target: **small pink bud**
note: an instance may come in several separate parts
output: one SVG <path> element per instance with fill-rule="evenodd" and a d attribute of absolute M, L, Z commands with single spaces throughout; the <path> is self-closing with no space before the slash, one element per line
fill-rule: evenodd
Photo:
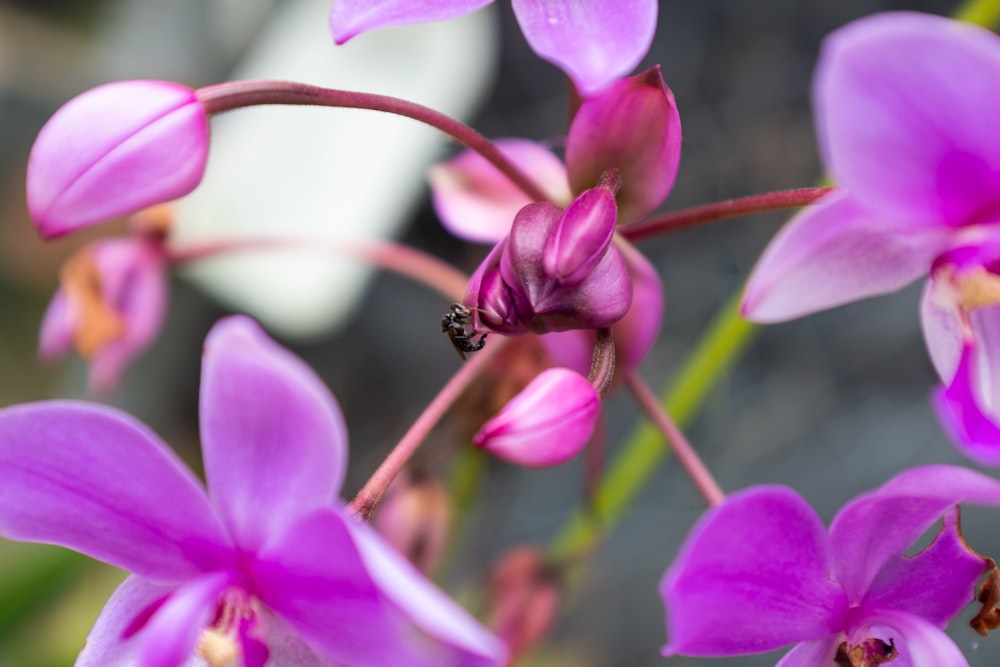
<path fill-rule="evenodd" d="M 452 521 L 452 507 L 447 493 L 440 481 L 426 474 L 412 473 L 399 476 L 392 484 L 380 506 L 374 524 L 381 534 L 416 567 L 425 574 L 431 573 L 440 562 L 444 552 Z"/>
<path fill-rule="evenodd" d="M 208 126 L 206 113 L 192 89 L 173 83 L 161 81 L 121 81 L 92 89 L 67 102 L 42 128 L 31 151 L 27 174 L 27 199 L 29 211 L 43 237 L 53 238 L 80 228 L 180 197 L 194 189 L 202 178 L 207 158 Z"/>
<path fill-rule="evenodd" d="M 149 346 L 159 331 L 166 307 L 167 289 L 166 265 L 158 242 L 146 239 L 116 239 L 97 242 L 82 249 L 67 261 L 61 270 L 61 283 L 45 314 L 39 336 L 39 356 L 46 361 L 63 356 L 73 348 L 90 364 L 89 388 L 92 393 L 105 394 L 111 391 L 131 359 Z"/>
<path fill-rule="evenodd" d="M 484 425 L 473 438 L 476 445 L 511 463 L 531 467 L 545 467 L 564 463 L 574 457 L 589 441 L 594 431 L 600 408 L 600 399 L 597 391 L 585 377 L 567 368 L 552 368 L 542 372 L 523 390 L 507 403 L 501 411 Z"/>
<path fill-rule="evenodd" d="M 589 275 L 605 254 L 614 234 L 617 217 L 617 211 L 614 194 L 607 188 L 599 187 L 583 191 L 564 211 L 546 240 L 543 262 L 545 274 L 562 285 L 577 285 Z"/>
<path fill-rule="evenodd" d="M 557 613 L 561 596 L 556 569 L 548 563 L 540 550 L 530 546 L 523 546 L 508 551 L 494 567 L 490 579 L 491 609 L 490 626 L 509 646 L 513 662 L 546 638 L 551 629 Z"/>

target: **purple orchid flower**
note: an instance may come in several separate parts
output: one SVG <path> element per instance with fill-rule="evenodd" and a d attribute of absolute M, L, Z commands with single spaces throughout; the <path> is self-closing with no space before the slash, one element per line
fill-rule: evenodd
<path fill-rule="evenodd" d="M 435 207 L 445 226 L 458 237 L 477 242 L 491 241 L 500 243 L 477 271 L 492 275 L 475 276 L 470 290 L 479 302 L 469 304 L 492 316 L 489 323 L 497 322 L 509 330 L 514 329 L 517 315 L 509 284 L 503 285 L 499 269 L 513 221 L 527 205 L 533 205 L 531 217 L 548 216 L 554 226 L 554 207 L 569 207 L 575 198 L 595 188 L 609 169 L 617 171 L 621 180 L 615 196 L 617 226 L 636 222 L 659 206 L 671 190 L 679 167 L 681 127 L 673 95 L 664 83 L 657 67 L 614 83 L 582 103 L 568 132 L 565 167 L 546 147 L 521 139 L 500 140 L 498 146 L 508 158 L 536 180 L 550 196 L 549 208 L 542 208 L 513 186 L 495 168 L 475 153 L 466 152 L 433 168 L 430 175 Z M 663 313 L 663 289 L 654 267 L 633 247 L 614 234 L 611 243 L 625 261 L 631 281 L 632 307 L 613 327 L 619 365 L 626 370 L 637 367 L 657 337 Z M 591 331 L 568 331 L 543 335 L 542 341 L 559 364 L 587 373 L 595 339 Z M 587 217 L 573 217 L 571 226 L 576 237 L 603 244 L 604 226 L 591 230 Z M 542 263 L 556 260 L 552 247 L 540 257 Z M 579 257 L 593 256 L 593 248 L 585 244 Z M 537 275 L 545 271 L 542 266 L 522 270 Z M 608 217 L 594 216 L 598 223 L 606 222 Z"/>
<path fill-rule="evenodd" d="M 914 667 L 962 667 L 968 663 L 942 629 L 973 599 L 976 582 L 993 562 L 971 551 L 961 536 L 957 502 L 1000 506 L 1000 482 L 968 469 L 949 466 L 927 466 L 902 473 L 877 490 L 855 498 L 836 515 L 828 532 L 810 505 L 787 486 L 758 486 L 732 495 L 697 522 L 660 584 L 667 611 L 668 642 L 663 654 L 717 657 L 765 652 L 792 644 L 798 644 L 778 663 L 778 667 L 811 667 L 843 665 L 870 667 L 889 662 Z M 939 519 L 944 524 L 932 543 L 913 557 L 905 554 L 917 539 Z"/>
<path fill-rule="evenodd" d="M 592 94 L 616 78 L 631 71 L 647 53 L 656 29 L 658 3 L 654 0 L 631 0 L 616 2 L 597 0 L 512 0 L 514 13 L 531 48 L 540 56 L 564 70 L 584 95 Z M 330 27 L 336 42 L 340 44 L 365 31 L 392 26 L 452 19 L 489 5 L 491 0 L 334 0 L 329 19 Z"/>
<path fill-rule="evenodd" d="M 829 174 L 844 187 L 794 219 L 769 245 L 750 278 L 742 308 L 747 318 L 760 322 L 783 321 L 870 296 L 893 292 L 923 275 L 930 275 L 921 310 L 924 333 L 935 368 L 949 387 L 935 399 L 945 428 L 967 455 L 985 464 L 1000 465 L 1000 369 L 997 365 L 1000 328 L 1000 238 L 995 230 L 1000 201 L 1000 138 L 990 117 L 1000 100 L 1000 89 L 990 83 L 1000 79 L 1000 38 L 985 29 L 943 18 L 913 13 L 889 13 L 862 19 L 839 30 L 826 39 L 815 77 L 814 100 L 821 151 Z"/>
<path fill-rule="evenodd" d="M 417 665 L 487 666 L 504 664 L 505 648 L 421 576 L 367 526 L 348 517 L 337 496 L 346 467 L 346 428 L 337 404 L 319 378 L 298 359 L 265 336 L 252 320 L 235 316 L 218 323 L 206 339 L 200 409 L 208 493 L 164 443 L 138 421 L 109 407 L 67 401 L 52 401 L 0 409 L 0 535 L 10 539 L 62 545 L 133 573 L 110 598 L 76 663 L 80 666 L 174 667 L 199 664 L 241 664 L 247 667 L 293 664 L 302 667 Z"/>
<path fill-rule="evenodd" d="M 141 236 L 132 238 L 98 241 L 78 252 L 63 266 L 61 285 L 54 295 L 46 311 L 39 333 L 39 357 L 47 361 L 63 357 L 74 347 L 88 361 L 90 368 L 88 387 L 92 394 L 105 395 L 114 389 L 127 365 L 153 342 L 161 327 L 168 297 L 167 262 L 160 240 Z"/>
<path fill-rule="evenodd" d="M 54 238 L 78 229 L 185 195 L 196 187 L 204 174 L 208 150 L 208 122 L 206 112 L 192 89 L 171 82 L 138 80 L 114 82 L 87 91 L 67 102 L 42 128 L 31 151 L 27 174 L 27 200 L 29 211 L 42 237 Z"/>

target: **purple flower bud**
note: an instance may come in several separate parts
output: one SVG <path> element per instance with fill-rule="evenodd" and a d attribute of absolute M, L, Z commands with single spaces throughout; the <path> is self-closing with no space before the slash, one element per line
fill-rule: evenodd
<path fill-rule="evenodd" d="M 655 67 L 641 74 L 614 82 L 599 93 L 584 100 L 572 123 L 567 141 L 566 160 L 572 191 L 579 192 L 594 186 L 605 171 L 614 168 L 621 172 L 622 187 L 617 196 L 620 223 L 629 224 L 657 209 L 672 189 L 679 164 L 681 145 L 681 129 L 679 116 L 672 94 L 663 81 L 659 67 Z"/>
<path fill-rule="evenodd" d="M 613 191 L 602 187 L 597 187 L 583 192 L 567 208 L 549 234 L 544 249 L 543 263 L 545 274 L 565 286 L 576 285 L 583 281 L 604 256 L 613 237 L 617 218 L 617 209 Z"/>
<path fill-rule="evenodd" d="M 39 356 L 46 360 L 61 357 L 74 347 L 90 364 L 89 388 L 92 393 L 105 394 L 112 390 L 128 363 L 151 343 L 159 331 L 166 307 L 168 289 L 164 258 L 159 244 L 146 239 L 114 239 L 87 246 L 68 260 L 61 272 L 61 283 L 45 314 L 39 336 Z"/>
<path fill-rule="evenodd" d="M 476 445 L 511 463 L 531 467 L 545 467 L 565 463 L 576 455 L 590 439 L 594 431 L 600 407 L 599 393 L 584 376 L 565 368 L 553 368 L 542 372 L 521 392 L 508 402 L 501 412 L 488 421 L 473 438 Z"/>
<path fill-rule="evenodd" d="M 206 113 L 192 89 L 173 83 L 161 81 L 124 81 L 104 85 L 81 94 L 62 107 L 41 130 L 31 152 L 27 174 L 27 200 L 30 213 L 43 237 L 52 238 L 92 224 L 177 198 L 193 190 L 201 180 L 207 159 L 208 129 Z"/>

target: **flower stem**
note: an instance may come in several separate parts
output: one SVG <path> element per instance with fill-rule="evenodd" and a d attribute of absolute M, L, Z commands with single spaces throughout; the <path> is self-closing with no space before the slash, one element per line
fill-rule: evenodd
<path fill-rule="evenodd" d="M 550 546 L 550 553 L 557 558 L 566 558 L 589 550 L 614 526 L 669 452 L 660 432 L 646 423 L 629 438 L 595 492 L 592 504 L 571 516 Z M 740 295 L 735 295 L 721 310 L 693 353 L 666 391 L 663 400 L 666 411 L 682 427 L 689 423 L 718 379 L 737 359 L 757 327 L 740 317 Z"/>
<path fill-rule="evenodd" d="M 710 507 L 714 506 L 724 501 L 725 495 L 710 472 L 682 432 L 660 404 L 655 394 L 636 372 L 629 372 L 625 378 L 625 383 L 651 421 L 662 433 L 691 479 Z"/>
<path fill-rule="evenodd" d="M 482 350 L 475 353 L 448 382 L 422 413 L 352 501 L 349 505 L 350 510 L 366 521 L 370 521 L 383 495 L 392 481 L 444 414 L 472 381 L 504 346 L 509 339 L 498 336 L 490 339 L 489 344 Z"/>
<path fill-rule="evenodd" d="M 817 199 L 835 189 L 831 187 L 811 187 L 769 193 L 722 201 L 669 213 L 634 224 L 621 227 L 618 231 L 624 237 L 632 241 L 638 240 L 729 218 L 804 206 L 814 203 Z"/>
<path fill-rule="evenodd" d="M 329 89 L 295 82 L 260 80 L 249 80 L 222 83 L 199 89 L 196 96 L 210 115 L 248 106 L 269 105 L 296 105 L 367 109 L 408 117 L 436 128 L 478 153 L 504 174 L 531 199 L 544 202 L 550 199 L 542 187 L 513 163 L 491 142 L 473 129 L 457 120 L 423 105 L 394 97 L 363 92 Z"/>
<path fill-rule="evenodd" d="M 387 241 L 321 241 L 320 240 L 287 238 L 255 238 L 214 242 L 177 248 L 169 248 L 168 253 L 169 260 L 174 263 L 184 263 L 236 252 L 282 250 L 292 250 L 333 254 L 365 262 L 411 279 L 440 293 L 450 301 L 461 301 L 468 282 L 468 276 L 444 261 L 412 247 Z"/>

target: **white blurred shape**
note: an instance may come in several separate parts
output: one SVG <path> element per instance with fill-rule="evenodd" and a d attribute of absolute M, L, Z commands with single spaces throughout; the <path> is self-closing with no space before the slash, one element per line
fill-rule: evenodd
<path fill-rule="evenodd" d="M 229 112 L 214 121 L 207 178 L 194 193 L 178 203 L 171 245 L 185 248 L 225 239 L 296 238 L 318 242 L 316 250 L 277 250 L 244 252 L 197 262 L 189 272 L 196 281 L 231 306 L 254 315 L 268 327 L 286 336 L 317 336 L 342 323 L 357 304 L 371 275 L 371 268 L 325 253 L 320 246 L 331 241 L 389 238 L 402 226 L 425 191 L 425 171 L 448 143 L 444 135 L 413 120 L 370 111 L 306 107 L 263 107 Z M 453 21 L 365 33 L 341 48 L 334 45 L 327 29 L 328 0 L 298 0 L 283 6 L 234 78 L 286 79 L 336 88 L 389 94 L 415 101 L 460 118 L 470 114 L 475 103 L 492 82 L 497 50 L 494 13 L 481 11 Z"/>

